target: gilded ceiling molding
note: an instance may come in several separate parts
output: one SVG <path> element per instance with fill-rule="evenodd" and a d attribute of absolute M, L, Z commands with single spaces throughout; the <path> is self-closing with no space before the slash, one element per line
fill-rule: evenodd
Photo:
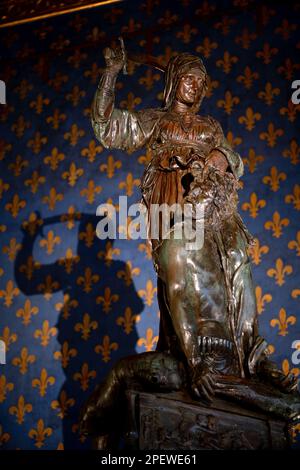
<path fill-rule="evenodd" d="M 98 0 L 94 1 L 80 0 L 67 0 L 63 1 L 59 0 L 28 0 L 24 1 L 16 0 L 2 0 L 0 7 L 0 28 L 22 24 L 38 20 L 52 17 L 64 14 L 87 9 L 121 2 L 123 0 Z"/>

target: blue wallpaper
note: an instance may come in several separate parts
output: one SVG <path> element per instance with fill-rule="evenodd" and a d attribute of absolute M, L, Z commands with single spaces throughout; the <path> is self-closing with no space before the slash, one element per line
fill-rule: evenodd
<path fill-rule="evenodd" d="M 156 295 L 156 279 L 149 250 L 143 240 L 99 240 L 95 235 L 97 205 L 108 201 L 117 204 L 119 195 L 127 195 L 129 205 L 140 199 L 138 186 L 148 158 L 144 150 L 127 155 L 120 151 L 107 151 L 95 140 L 89 120 L 91 104 L 103 65 L 102 50 L 105 45 L 115 44 L 121 31 L 129 50 L 147 51 L 166 60 L 178 51 L 197 53 L 202 57 L 211 78 L 211 86 L 200 112 L 214 116 L 221 122 L 225 135 L 244 160 L 245 172 L 240 199 L 240 213 L 257 242 L 251 253 L 258 306 L 260 330 L 269 342 L 273 358 L 285 372 L 290 370 L 299 375 L 296 346 L 300 347 L 299 299 L 300 295 L 299 260 L 300 253 L 299 106 L 291 102 L 293 80 L 300 79 L 299 47 L 299 6 L 265 6 L 248 1 L 218 2 L 174 1 L 171 6 L 162 0 L 143 1 L 132 0 L 114 6 L 89 10 L 1 31 L 1 79 L 6 82 L 7 105 L 0 105 L 0 202 L 1 206 L 0 295 L 0 336 L 7 346 L 6 365 L 0 365 L 0 445 L 2 449 L 79 449 L 89 447 L 89 442 L 78 435 L 78 413 L 83 402 L 119 357 L 154 349 L 158 338 L 159 314 Z M 123 108 L 138 109 L 161 105 L 163 86 L 162 73 L 144 66 L 135 67 L 130 63 L 128 76 L 120 74 L 117 85 L 117 105 Z M 292 433 L 295 443 L 300 432 L 299 424 Z"/>

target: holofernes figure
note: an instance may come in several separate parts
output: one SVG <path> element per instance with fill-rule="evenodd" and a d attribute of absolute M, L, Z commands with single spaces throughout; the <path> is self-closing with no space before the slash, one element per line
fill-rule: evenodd
<path fill-rule="evenodd" d="M 107 148 L 132 152 L 146 145 L 152 157 L 144 173 L 141 185 L 142 201 L 149 210 L 152 204 L 189 204 L 205 203 L 204 230 L 204 242 L 201 248 L 188 251 L 185 238 L 177 239 L 173 236 L 175 225 L 171 228 L 170 238 L 151 239 L 153 260 L 158 279 L 158 298 L 160 310 L 160 324 L 159 339 L 156 350 L 121 359 L 111 371 L 105 381 L 98 386 L 82 410 L 81 431 L 88 434 L 109 435 L 115 424 L 113 417 L 124 412 L 124 390 L 133 386 L 148 391 L 187 390 L 195 398 L 209 402 L 216 396 L 229 398 L 295 422 L 300 416 L 299 396 L 295 377 L 290 374 L 286 376 L 268 358 L 266 341 L 258 335 L 256 302 L 247 249 L 252 240 L 237 211 L 239 179 L 243 173 L 243 164 L 240 156 L 231 147 L 224 136 L 221 126 L 212 116 L 199 116 L 198 111 L 207 90 L 208 76 L 201 59 L 187 53 L 180 54 L 170 60 L 166 70 L 163 106 L 159 109 L 147 109 L 137 112 L 114 108 L 115 80 L 126 60 L 122 49 L 105 49 L 106 68 L 101 78 L 92 107 L 92 124 L 96 137 Z"/>

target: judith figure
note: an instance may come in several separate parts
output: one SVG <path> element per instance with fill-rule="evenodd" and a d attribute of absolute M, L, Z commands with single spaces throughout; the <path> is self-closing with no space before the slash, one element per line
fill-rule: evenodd
<path fill-rule="evenodd" d="M 146 145 L 152 157 L 144 173 L 141 184 L 142 200 L 148 210 L 155 204 L 179 205 L 205 203 L 204 226 L 204 242 L 201 249 L 187 250 L 187 239 L 174 237 L 175 224 L 171 229 L 170 238 L 151 239 L 154 266 L 158 276 L 158 296 L 161 318 L 157 351 L 123 359 L 115 366 L 104 383 L 100 384 L 84 408 L 82 416 L 82 429 L 89 433 L 95 426 L 98 433 L 107 431 L 109 418 L 116 409 L 116 399 L 120 399 L 124 388 L 138 383 L 146 389 L 165 390 L 188 389 L 194 397 L 208 401 L 216 394 L 254 405 L 266 411 L 273 410 L 278 416 L 295 417 L 299 414 L 299 400 L 296 391 L 297 382 L 292 375 L 285 376 L 267 357 L 265 341 L 258 335 L 256 303 L 247 249 L 251 238 L 237 210 L 239 179 L 243 172 L 242 159 L 231 147 L 224 136 L 221 126 L 213 117 L 197 114 L 207 90 L 208 80 L 206 70 L 200 58 L 184 53 L 171 59 L 166 70 L 163 107 L 159 109 L 147 109 L 137 112 L 116 109 L 114 105 L 114 92 L 117 75 L 125 63 L 121 51 L 107 49 L 105 54 L 107 66 L 101 78 L 92 107 L 92 124 L 96 136 L 105 147 L 133 151 Z"/>

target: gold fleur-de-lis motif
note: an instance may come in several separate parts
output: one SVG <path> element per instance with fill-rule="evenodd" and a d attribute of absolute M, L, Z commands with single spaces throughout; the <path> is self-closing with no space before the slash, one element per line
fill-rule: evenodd
<path fill-rule="evenodd" d="M 55 171 L 58 167 L 58 164 L 65 159 L 65 155 L 61 152 L 58 151 L 57 147 L 54 147 L 51 152 L 51 155 L 46 156 L 43 160 L 45 164 L 50 166 L 51 170 Z"/>
<path fill-rule="evenodd" d="M 27 80 L 23 79 L 20 83 L 20 84 L 13 90 L 18 93 L 20 100 L 24 100 L 27 96 L 29 92 L 33 89 L 33 85 L 28 82 Z"/>
<path fill-rule="evenodd" d="M 70 131 L 65 133 L 64 135 L 64 139 L 69 141 L 70 143 L 70 145 L 75 146 L 78 142 L 79 138 L 83 137 L 85 135 L 85 131 L 83 129 L 79 129 L 77 125 L 78 124 L 72 124 L 71 127 Z"/>
<path fill-rule="evenodd" d="M 79 276 L 76 281 L 77 285 L 83 285 L 83 291 L 87 293 L 91 292 L 92 288 L 92 285 L 97 283 L 101 277 L 97 274 L 93 274 L 91 268 L 87 267 L 84 272 L 84 276 Z"/>
<path fill-rule="evenodd" d="M 288 248 L 292 250 L 296 250 L 297 257 L 298 256 L 300 256 L 300 231 L 297 232 L 296 240 L 291 240 L 288 244 Z"/>
<path fill-rule="evenodd" d="M 240 137 L 234 137 L 233 133 L 232 132 L 228 132 L 226 138 L 228 142 L 231 146 L 233 149 L 236 145 L 240 145 L 243 141 Z"/>
<path fill-rule="evenodd" d="M 6 377 L 3 375 L 1 375 L 0 378 L 0 403 L 4 402 L 6 398 L 7 392 L 9 392 L 13 390 L 14 388 L 14 384 L 10 382 L 7 382 Z"/>
<path fill-rule="evenodd" d="M 207 59 L 211 56 L 211 52 L 218 47 L 218 44 L 210 39 L 210 38 L 206 36 L 200 45 L 196 47 L 196 52 L 198 52 L 202 55 Z"/>
<path fill-rule="evenodd" d="M 73 375 L 73 379 L 76 381 L 78 380 L 80 381 L 80 385 L 82 390 L 85 391 L 89 388 L 89 383 L 90 379 L 94 379 L 95 378 L 97 374 L 95 370 L 93 370 L 89 371 L 88 363 L 84 363 L 81 368 L 81 372 L 78 372 Z"/>
<path fill-rule="evenodd" d="M 277 318 L 273 318 L 270 322 L 271 327 L 276 327 L 277 325 L 279 330 L 278 335 L 282 336 L 286 336 L 288 333 L 288 325 L 294 325 L 296 322 L 296 317 L 292 315 L 291 316 L 287 316 L 285 308 L 281 308 L 279 312 L 278 319 Z"/>
<path fill-rule="evenodd" d="M 278 73 L 284 75 L 287 81 L 288 79 L 288 81 L 292 80 L 294 74 L 294 70 L 295 71 L 300 69 L 300 64 L 296 63 L 295 65 L 290 58 L 287 58 L 284 63 L 284 65 L 280 66 L 277 70 Z"/>
<path fill-rule="evenodd" d="M 0 426 L 0 446 L 4 445 L 6 443 L 10 440 L 11 436 L 9 433 L 3 431 L 3 428 L 1 424 Z"/>
<path fill-rule="evenodd" d="M 46 119 L 47 124 L 49 124 L 53 126 L 51 127 L 55 130 L 59 129 L 60 123 L 65 121 L 66 119 L 66 114 L 60 112 L 60 110 L 56 108 L 51 116 L 48 116 Z"/>
<path fill-rule="evenodd" d="M 19 138 L 23 137 L 25 130 L 30 128 L 31 124 L 29 121 L 25 121 L 25 119 L 23 115 L 21 115 L 21 117 L 20 115 L 14 124 L 13 124 L 11 128 L 14 133 L 15 131 L 16 136 Z"/>
<path fill-rule="evenodd" d="M 192 35 L 196 35 L 198 33 L 198 29 L 192 27 L 190 24 L 186 23 L 183 25 L 183 29 L 176 34 L 176 37 L 183 40 L 181 41 L 186 44 L 190 43 L 192 36 Z"/>
<path fill-rule="evenodd" d="M 49 255 L 53 253 L 55 245 L 59 245 L 61 243 L 61 239 L 59 236 L 55 236 L 54 233 L 54 231 L 50 230 L 47 234 L 46 238 L 41 239 L 39 243 L 39 244 L 41 247 L 46 249 L 46 253 Z"/>
<path fill-rule="evenodd" d="M 86 312 L 83 316 L 82 323 L 76 323 L 74 329 L 77 332 L 81 332 L 81 338 L 84 340 L 88 340 L 90 336 L 92 330 L 96 330 L 98 327 L 98 322 L 96 321 L 91 321 L 91 316 L 87 313 Z"/>
<path fill-rule="evenodd" d="M 262 50 L 261 50 L 256 53 L 256 57 L 262 59 L 264 64 L 268 64 L 271 63 L 272 59 L 272 57 L 278 53 L 278 49 L 274 47 L 274 48 L 271 47 L 269 43 L 264 43 Z"/>
<path fill-rule="evenodd" d="M 19 396 L 19 397 L 17 405 L 9 407 L 9 413 L 12 415 L 16 415 L 17 421 L 18 424 L 22 424 L 24 422 L 25 414 L 28 413 L 32 412 L 33 407 L 30 403 L 26 403 L 23 395 Z"/>
<path fill-rule="evenodd" d="M 68 248 L 66 251 L 65 256 L 64 258 L 60 258 L 58 261 L 58 264 L 65 267 L 65 270 L 67 274 L 70 274 L 73 270 L 74 265 L 80 262 L 80 256 L 76 255 L 74 255 L 71 248 Z"/>
<path fill-rule="evenodd" d="M 298 164 L 300 160 L 299 158 L 300 152 L 300 147 L 295 139 L 292 139 L 290 143 L 290 147 L 284 150 L 282 154 L 284 158 L 289 158 L 291 163 L 294 165 Z"/>
<path fill-rule="evenodd" d="M 86 201 L 90 204 L 93 204 L 95 200 L 95 195 L 100 193 L 101 192 L 103 188 L 99 185 L 96 186 L 94 180 L 89 180 L 88 183 L 87 187 L 81 190 L 80 192 L 80 196 L 85 197 L 86 197 Z"/>
<path fill-rule="evenodd" d="M 22 227 L 32 236 L 34 236 L 39 226 L 41 226 L 43 223 L 43 219 L 39 218 L 38 217 L 36 213 L 32 212 L 31 212 L 29 216 L 28 220 L 26 220 L 22 223 Z"/>
<path fill-rule="evenodd" d="M 75 221 L 81 219 L 81 213 L 77 211 L 76 211 L 75 207 L 71 205 L 68 209 L 67 214 L 63 214 L 60 218 L 61 223 L 62 222 L 66 222 L 66 225 L 67 229 L 71 230 L 72 229 L 75 227 Z"/>
<path fill-rule="evenodd" d="M 128 111 L 133 111 L 136 106 L 137 104 L 138 106 L 141 102 L 142 101 L 140 97 L 135 97 L 134 93 L 130 92 L 129 92 L 126 100 L 122 100 L 120 103 L 120 107 L 123 108 L 130 110 Z"/>
<path fill-rule="evenodd" d="M 11 238 L 13 239 L 10 239 L 9 245 L 4 245 L 2 249 L 3 254 L 7 254 L 10 261 L 14 261 L 16 257 L 17 252 L 21 249 L 22 245 L 23 244 L 17 243 L 16 238 Z"/>
<path fill-rule="evenodd" d="M 230 31 L 231 24 L 232 25 L 236 23 L 236 19 L 230 17 L 226 15 L 224 16 L 223 16 L 221 21 L 214 24 L 214 28 L 221 31 L 223 35 L 227 35 Z"/>
<path fill-rule="evenodd" d="M 124 314 L 124 316 L 119 316 L 116 321 L 116 325 L 123 326 L 124 330 L 124 331 L 127 335 L 131 333 L 133 329 L 134 324 L 140 321 L 140 315 L 135 315 L 132 313 L 132 309 L 130 307 L 126 307 Z"/>
<path fill-rule="evenodd" d="M 70 311 L 72 308 L 76 308 L 78 305 L 78 301 L 75 299 L 71 299 L 69 293 L 65 293 L 63 298 L 63 302 L 60 302 L 55 304 L 55 309 L 60 312 L 62 313 L 62 318 L 66 320 L 70 317 Z"/>
<path fill-rule="evenodd" d="M 293 189 L 293 194 L 289 194 L 285 196 L 285 202 L 289 204 L 290 203 L 292 203 L 297 211 L 300 210 L 300 185 L 296 184 Z"/>
<path fill-rule="evenodd" d="M 152 249 L 151 244 L 146 242 L 147 243 L 140 243 L 138 247 L 138 250 L 142 252 L 145 252 L 146 256 L 146 258 L 150 260 L 152 257 Z"/>
<path fill-rule="evenodd" d="M 260 242 L 258 238 L 254 238 L 254 242 L 248 249 L 248 253 L 251 257 L 251 258 L 254 263 L 254 264 L 259 265 L 261 262 L 261 258 L 262 254 L 267 254 L 269 251 L 269 247 L 266 245 L 260 245 Z"/>
<path fill-rule="evenodd" d="M 17 356 L 12 359 L 12 364 L 15 366 L 19 367 L 19 372 L 23 375 L 27 373 L 29 364 L 33 364 L 36 360 L 36 356 L 28 353 L 28 349 L 25 347 L 23 347 L 20 352 L 20 356 Z"/>
<path fill-rule="evenodd" d="M 37 191 L 40 184 L 44 184 L 46 182 L 46 178 L 38 173 L 36 170 L 32 173 L 31 178 L 27 179 L 24 181 L 24 185 L 27 187 L 29 186 L 31 190 L 31 191 L 34 195 Z"/>
<path fill-rule="evenodd" d="M 130 286 L 131 285 L 133 276 L 137 276 L 139 275 L 141 271 L 140 268 L 136 267 L 134 268 L 132 265 L 131 261 L 128 260 L 125 264 L 125 270 L 121 270 L 117 272 L 117 277 L 124 280 L 126 286 Z"/>
<path fill-rule="evenodd" d="M 133 173 L 128 173 L 125 181 L 120 182 L 119 184 L 119 188 L 122 189 L 126 189 L 126 195 L 128 196 L 132 196 L 133 194 L 133 190 L 134 186 L 138 187 L 139 186 L 141 181 L 139 178 L 135 179 L 134 178 L 132 174 Z"/>
<path fill-rule="evenodd" d="M 62 177 L 63 179 L 67 179 L 68 181 L 69 186 L 74 187 L 79 177 L 83 175 L 85 173 L 84 172 L 83 168 L 77 168 L 75 163 L 73 162 L 72 162 L 69 167 L 69 170 L 62 173 Z"/>
<path fill-rule="evenodd" d="M 7 105 L 3 108 L 1 115 L 0 113 L 0 121 L 2 122 L 6 122 L 10 114 L 14 112 L 15 108 L 13 106 Z M 12 128 L 11 128 L 12 130 L 14 129 Z M 30 123 L 29 124 L 30 126 Z"/>
<path fill-rule="evenodd" d="M 56 360 L 60 360 L 63 368 L 67 367 L 70 361 L 70 359 L 76 357 L 78 352 L 75 348 L 71 348 L 70 349 L 69 344 L 66 340 L 62 345 L 61 351 L 55 351 L 53 355 Z"/>
<path fill-rule="evenodd" d="M 21 200 L 18 194 L 15 194 L 13 197 L 11 202 L 6 204 L 5 206 L 5 210 L 7 210 L 11 214 L 13 218 L 16 218 L 19 214 L 20 210 L 26 207 L 26 202 L 25 200 Z"/>
<path fill-rule="evenodd" d="M 97 143 L 93 138 L 89 143 L 88 147 L 83 148 L 81 152 L 81 154 L 82 156 L 87 158 L 90 163 L 92 163 L 94 162 L 97 155 L 103 151 L 103 147 Z"/>
<path fill-rule="evenodd" d="M 280 93 L 280 89 L 278 88 L 273 88 L 271 83 L 270 82 L 266 82 L 268 83 L 265 86 L 264 91 L 260 91 L 257 96 L 265 102 L 269 106 L 273 104 L 274 100 L 274 96 L 278 96 Z"/>
<path fill-rule="evenodd" d="M 300 373 L 300 369 L 298 368 L 294 368 L 290 369 L 290 365 L 288 359 L 284 359 L 282 362 L 282 370 L 285 375 L 288 375 L 290 373 L 294 375 L 296 377 L 298 377 Z"/>
<path fill-rule="evenodd" d="M 49 344 L 50 339 L 51 335 L 53 338 L 57 333 L 57 328 L 55 327 L 50 327 L 49 322 L 48 320 L 44 320 L 43 325 L 42 323 L 42 328 L 40 329 L 35 330 L 34 334 L 34 338 L 38 339 L 39 337 L 41 341 L 40 344 L 45 347 Z"/>
<path fill-rule="evenodd" d="M 152 328 L 148 328 L 146 332 L 146 334 L 145 338 L 141 337 L 137 342 L 137 344 L 139 347 L 144 346 L 147 352 L 152 351 L 154 347 L 158 340 L 158 336 L 153 336 L 153 332 Z"/>
<path fill-rule="evenodd" d="M 5 157 L 7 152 L 10 152 L 12 149 L 12 144 L 7 143 L 4 139 L 0 139 L 0 161 L 2 161 Z"/>
<path fill-rule="evenodd" d="M 287 115 L 288 119 L 290 122 L 294 122 L 296 120 L 297 112 L 299 112 L 300 111 L 300 107 L 299 103 L 298 105 L 293 104 L 291 100 L 288 101 L 288 105 L 289 106 L 280 108 L 280 114 L 283 115 Z"/>
<path fill-rule="evenodd" d="M 13 302 L 14 298 L 20 294 L 20 290 L 16 287 L 15 288 L 12 280 L 8 280 L 6 284 L 6 288 L 1 290 L 0 291 L 0 298 L 4 298 L 4 305 L 7 307 L 11 306 Z"/>
<path fill-rule="evenodd" d="M 209 80 L 206 93 L 205 96 L 207 98 L 209 98 L 213 96 L 213 91 L 219 87 L 220 82 L 215 80 Z"/>
<path fill-rule="evenodd" d="M 55 377 L 51 376 L 48 376 L 47 370 L 44 367 L 41 371 L 40 377 L 32 380 L 32 386 L 33 388 L 38 387 L 39 389 L 39 393 L 41 397 L 45 396 L 49 384 L 51 387 L 55 382 Z"/>
<path fill-rule="evenodd" d="M 53 432 L 53 429 L 49 427 L 45 427 L 44 421 L 43 419 L 39 419 L 37 423 L 37 427 L 33 428 L 29 431 L 28 435 L 30 438 L 35 440 L 35 441 L 34 445 L 38 448 L 40 448 L 44 446 L 46 438 L 51 436 Z"/>
<path fill-rule="evenodd" d="M 282 234 L 282 228 L 288 226 L 289 224 L 289 219 L 285 218 L 281 219 L 280 215 L 278 211 L 275 211 L 273 215 L 273 219 L 270 221 L 265 222 L 264 226 L 266 230 L 271 230 L 273 231 L 272 236 L 276 238 L 280 238 Z"/>
<path fill-rule="evenodd" d="M 238 122 L 241 124 L 245 124 L 245 126 L 248 131 L 252 131 L 254 129 L 256 121 L 259 121 L 261 118 L 262 117 L 260 113 L 255 113 L 251 107 L 247 107 L 245 115 L 241 116 L 238 118 Z"/>
<path fill-rule="evenodd" d="M 37 291 L 40 292 L 42 292 L 46 300 L 50 300 L 53 294 L 54 289 L 55 290 L 58 290 L 60 286 L 59 282 L 53 280 L 51 275 L 47 275 L 45 279 L 44 283 L 40 283 L 37 287 Z"/>
<path fill-rule="evenodd" d="M 79 233 L 79 240 L 84 240 L 87 247 L 91 247 L 93 244 L 94 240 L 96 236 L 96 232 L 94 226 L 90 223 L 89 222 L 86 226 L 86 230 Z"/>
<path fill-rule="evenodd" d="M 217 101 L 217 106 L 220 108 L 224 108 L 225 113 L 229 115 L 232 113 L 233 107 L 235 105 L 239 103 L 240 101 L 241 100 L 237 97 L 234 97 L 230 91 L 226 91 L 225 95 L 225 99 Z"/>
<path fill-rule="evenodd" d="M 235 41 L 237 44 L 241 44 L 244 49 L 249 49 L 251 42 L 256 39 L 257 35 L 254 33 L 253 32 L 251 33 L 248 28 L 244 28 L 241 35 L 236 37 Z"/>
<path fill-rule="evenodd" d="M 46 136 L 41 136 L 41 134 L 38 130 L 34 135 L 34 138 L 29 140 L 27 146 L 32 149 L 32 151 L 36 154 L 37 154 L 41 151 L 42 145 L 44 145 L 47 143 L 48 139 Z"/>
<path fill-rule="evenodd" d="M 256 155 L 256 153 L 254 149 L 252 148 L 251 147 L 248 154 L 248 158 L 243 158 L 243 161 L 246 167 L 247 165 L 250 173 L 254 173 L 256 169 L 258 163 L 262 163 L 264 161 L 264 157 L 260 155 Z"/>
<path fill-rule="evenodd" d="M 97 345 L 94 349 L 97 354 L 102 354 L 102 361 L 106 363 L 110 361 L 111 357 L 111 351 L 115 351 L 118 350 L 118 344 L 115 342 L 110 343 L 110 338 L 107 334 L 103 337 L 103 341 L 102 344 Z"/>
<path fill-rule="evenodd" d="M 171 58 L 177 54 L 177 52 L 173 50 L 170 46 L 167 46 L 165 49 L 164 54 L 158 56 L 158 59 L 159 63 L 166 65 L 167 65 Z"/>
<path fill-rule="evenodd" d="M 1 178 L 0 180 L 0 199 L 2 199 L 3 193 L 7 191 L 8 191 L 9 187 L 10 189 L 10 185 L 9 183 L 5 183 Z"/>
<path fill-rule="evenodd" d="M 266 140 L 268 146 L 273 147 L 276 145 L 277 137 L 283 136 L 284 132 L 282 129 L 275 129 L 275 127 L 273 123 L 269 123 L 267 132 L 263 132 L 259 134 L 260 139 L 262 140 Z"/>
<path fill-rule="evenodd" d="M 34 258 L 31 256 L 30 255 L 27 259 L 27 260 L 26 264 L 22 264 L 19 269 L 19 273 L 20 272 L 24 273 L 26 278 L 29 280 L 31 280 L 33 276 L 34 271 L 38 269 L 40 269 L 41 265 L 39 262 L 34 261 Z"/>
<path fill-rule="evenodd" d="M 82 52 L 81 51 L 79 47 L 75 48 L 74 52 L 72 56 L 68 57 L 67 62 L 71 64 L 75 69 L 78 69 L 82 60 L 86 59 L 87 55 L 86 53 Z"/>
<path fill-rule="evenodd" d="M 51 403 L 51 408 L 55 410 L 59 410 L 58 415 L 62 420 L 66 416 L 70 407 L 74 406 L 75 402 L 76 401 L 72 398 L 68 398 L 65 390 L 62 390 L 59 396 L 59 400 L 53 400 Z"/>
<path fill-rule="evenodd" d="M 267 274 L 270 277 L 275 278 L 276 284 L 280 286 L 282 286 L 285 282 L 285 277 L 286 275 L 290 275 L 293 271 L 293 269 L 291 265 L 284 265 L 284 264 L 281 258 L 277 258 L 275 265 L 275 268 L 272 268 L 268 269 Z"/>
<path fill-rule="evenodd" d="M 62 84 L 67 83 L 68 81 L 68 77 L 66 74 L 62 74 L 59 70 L 55 75 L 54 78 L 49 80 L 48 83 L 51 87 L 53 87 L 55 91 L 59 92 L 61 89 Z"/>
<path fill-rule="evenodd" d="M 12 163 L 8 165 L 8 169 L 12 170 L 14 174 L 15 177 L 20 176 L 24 168 L 28 167 L 30 161 L 22 159 L 23 158 L 19 155 L 17 155 L 15 162 Z"/>
<path fill-rule="evenodd" d="M 266 201 L 263 199 L 258 199 L 257 194 L 253 192 L 250 196 L 250 201 L 242 204 L 242 210 L 247 211 L 249 211 L 249 213 L 252 218 L 256 218 L 258 215 L 259 209 L 264 208 L 266 205 Z"/>
<path fill-rule="evenodd" d="M 153 88 L 154 82 L 156 82 L 160 80 L 160 74 L 158 73 L 154 73 L 152 69 L 148 68 L 145 75 L 139 79 L 139 83 L 142 85 L 144 85 L 146 90 L 148 91 L 152 89 Z"/>
<path fill-rule="evenodd" d="M 151 280 L 148 280 L 146 284 L 146 288 L 138 291 L 138 295 L 142 298 L 145 299 L 146 304 L 149 306 L 151 306 L 152 305 L 154 296 L 157 291 L 157 288 L 153 286 L 153 284 Z"/>
<path fill-rule="evenodd" d="M 142 155 L 138 157 L 138 162 L 141 164 L 148 165 L 150 162 L 152 158 L 152 153 L 150 149 L 147 149 L 146 154 L 147 155 Z"/>
<path fill-rule="evenodd" d="M 164 16 L 158 19 L 158 24 L 167 29 L 171 26 L 178 20 L 178 16 L 175 14 L 173 14 L 169 9 L 164 12 Z"/>
<path fill-rule="evenodd" d="M 112 8 L 108 10 L 107 13 L 104 14 L 105 19 L 107 19 L 109 20 L 111 24 L 115 24 L 118 18 L 119 15 L 120 17 L 123 13 L 123 10 L 120 8 Z"/>
<path fill-rule="evenodd" d="M 228 74 L 231 71 L 232 65 L 238 62 L 238 58 L 237 56 L 233 56 L 227 51 L 225 51 L 222 59 L 217 60 L 216 63 L 217 67 L 222 67 L 224 72 L 224 73 Z"/>
<path fill-rule="evenodd" d="M 265 309 L 265 303 L 270 303 L 272 300 L 272 295 L 270 294 L 263 294 L 262 289 L 259 285 L 255 289 L 256 298 L 257 304 L 257 308 L 258 314 L 262 314 L 262 313 Z"/>
<path fill-rule="evenodd" d="M 99 251 L 97 255 L 98 258 L 101 259 L 103 258 L 105 262 L 105 265 L 109 267 L 112 264 L 114 255 L 120 255 L 121 252 L 119 248 L 113 248 L 111 241 L 107 241 L 105 245 L 105 250 L 103 251 Z"/>
<path fill-rule="evenodd" d="M 30 299 L 26 299 L 25 303 L 23 308 L 18 309 L 16 315 L 19 318 L 23 318 L 23 319 L 22 323 L 26 326 L 27 326 L 31 323 L 31 319 L 32 315 L 37 315 L 40 309 L 36 306 L 32 306 Z"/>
<path fill-rule="evenodd" d="M 86 94 L 87 93 L 83 90 L 80 90 L 79 86 L 77 85 L 75 85 L 72 89 L 71 93 L 69 93 L 66 95 L 66 99 L 72 103 L 74 107 L 78 105 L 81 98 L 82 99 Z"/>
<path fill-rule="evenodd" d="M 247 67 L 244 70 L 244 75 L 239 75 L 237 78 L 237 82 L 242 83 L 244 85 L 246 89 L 250 89 L 252 86 L 255 79 L 256 81 L 259 77 L 259 74 L 256 72 L 251 71 L 251 69 L 249 66 L 245 66 Z"/>
<path fill-rule="evenodd" d="M 140 29 L 141 28 L 141 24 L 136 22 L 134 18 L 130 18 L 127 25 L 123 26 L 121 30 L 122 33 L 133 33 Z"/>
<path fill-rule="evenodd" d="M 289 429 L 289 434 L 293 443 L 296 443 L 297 441 L 297 437 L 300 432 L 300 423 L 292 425 Z"/>
<path fill-rule="evenodd" d="M 104 163 L 99 166 L 100 171 L 102 172 L 106 171 L 107 175 L 108 178 L 112 178 L 114 176 L 115 170 L 116 169 L 120 169 L 122 166 L 122 164 L 120 160 L 116 160 L 115 162 L 113 155 L 109 155 L 107 161 L 107 163 Z"/>
<path fill-rule="evenodd" d="M 273 166 L 272 166 L 270 171 L 270 175 L 263 177 L 263 183 L 266 184 L 270 185 L 271 190 L 275 192 L 278 191 L 280 181 L 285 181 L 287 176 L 284 172 L 278 172 L 277 168 Z"/>
<path fill-rule="evenodd" d="M 55 209 L 56 205 L 56 203 L 63 200 L 65 198 L 64 197 L 62 193 L 57 193 L 57 191 L 55 187 L 52 187 L 49 192 L 49 195 L 42 198 L 42 202 L 49 205 L 48 206 L 49 210 L 53 211 Z"/>
<path fill-rule="evenodd" d="M 282 22 L 281 26 L 280 26 L 275 29 L 275 33 L 278 34 L 280 34 L 282 36 L 283 40 L 286 40 L 290 38 L 291 33 L 297 29 L 297 24 L 291 24 L 287 19 L 283 19 Z"/>
<path fill-rule="evenodd" d="M 49 98 L 44 98 L 42 93 L 39 93 L 36 99 L 36 100 L 31 101 L 29 104 L 30 108 L 34 109 L 37 115 L 42 114 L 44 105 L 48 106 L 50 102 Z"/>
<path fill-rule="evenodd" d="M 109 287 L 105 287 L 103 296 L 98 296 L 96 299 L 96 303 L 98 304 L 102 304 L 103 306 L 103 310 L 106 314 L 110 312 L 108 311 L 111 311 L 113 301 L 114 303 L 117 302 L 119 299 L 119 295 L 115 294 L 112 293 L 110 288 Z"/>
<path fill-rule="evenodd" d="M 84 71 L 84 76 L 88 78 L 90 77 L 91 79 L 91 83 L 94 84 L 96 83 L 101 72 L 101 69 L 95 61 L 90 68 L 91 69 Z M 96 39 L 97 36 L 102 33 L 97 27 L 93 27 L 91 33 L 88 37 L 93 41 L 98 41 L 98 38 Z"/>

